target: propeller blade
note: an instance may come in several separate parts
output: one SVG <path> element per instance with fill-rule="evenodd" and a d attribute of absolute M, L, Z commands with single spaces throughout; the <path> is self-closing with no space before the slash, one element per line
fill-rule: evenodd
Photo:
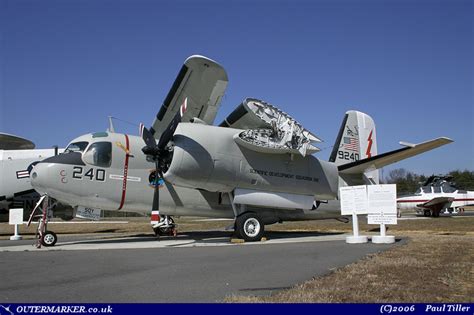
<path fill-rule="evenodd" d="M 176 113 L 174 117 L 168 126 L 163 133 L 158 143 L 158 148 L 160 149 L 164 149 L 168 143 L 172 139 L 174 132 L 175 132 L 178 125 L 182 120 L 182 118 L 187 109 L 187 99 L 186 97 L 183 103 L 180 108 L 180 111 Z"/>
<path fill-rule="evenodd" d="M 157 181 L 155 188 L 154 189 L 153 203 L 152 206 L 152 210 L 160 211 L 159 210 L 159 185 Z"/>
<path fill-rule="evenodd" d="M 155 164 L 156 168 L 155 181 L 154 194 L 153 199 L 152 210 L 160 211 L 159 210 L 159 178 L 163 178 L 162 175 L 161 171 L 159 169 L 159 164 L 156 160 Z"/>
<path fill-rule="evenodd" d="M 142 134 L 142 138 L 147 146 L 152 147 L 152 146 L 156 146 L 156 142 L 154 137 L 150 131 L 145 127 L 143 127 Z"/>

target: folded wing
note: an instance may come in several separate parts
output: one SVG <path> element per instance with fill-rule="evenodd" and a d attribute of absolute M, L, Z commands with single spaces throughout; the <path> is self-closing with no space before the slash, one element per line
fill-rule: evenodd
<path fill-rule="evenodd" d="M 187 97 L 187 109 L 181 121 L 188 122 L 193 118 L 197 118 L 209 124 L 213 123 L 228 83 L 228 79 L 227 74 L 223 67 L 216 62 L 206 57 L 195 55 L 188 58 L 181 69 L 161 107 L 150 129 L 151 133 L 155 139 L 159 139 L 178 111 Z"/>
<path fill-rule="evenodd" d="M 251 98 L 247 98 L 219 125 L 222 127 L 227 127 L 239 129 L 243 129 L 243 131 L 235 135 L 234 140 L 239 145 L 258 152 L 280 154 L 286 153 L 306 155 L 315 153 L 320 150 L 312 144 L 321 141 L 319 138 L 306 129 L 299 123 L 289 115 L 272 105 L 260 100 Z"/>

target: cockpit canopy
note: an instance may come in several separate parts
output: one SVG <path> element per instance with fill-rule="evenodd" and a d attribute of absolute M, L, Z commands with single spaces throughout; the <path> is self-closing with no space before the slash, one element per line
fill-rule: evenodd
<path fill-rule="evenodd" d="M 64 152 L 65 153 L 76 152 L 80 152 L 81 154 L 85 150 L 89 143 L 85 141 L 80 141 L 78 142 L 73 142 L 68 145 Z"/>
<path fill-rule="evenodd" d="M 452 193 L 458 191 L 458 189 L 454 183 L 449 181 L 447 181 L 441 178 L 435 181 L 432 181 L 428 182 L 428 185 L 423 186 L 419 188 L 416 192 L 416 194 L 427 193 Z"/>
<path fill-rule="evenodd" d="M 112 159 L 112 146 L 111 142 L 105 141 L 95 142 L 90 145 L 87 150 L 83 155 L 83 159 L 85 163 L 101 167 L 110 167 Z"/>
<path fill-rule="evenodd" d="M 104 132 L 105 133 L 98 133 L 85 135 L 75 139 L 68 145 L 64 152 L 65 154 L 72 153 L 79 153 L 82 155 L 82 159 L 84 163 L 100 167 L 110 167 L 112 163 L 112 142 L 108 139 L 104 139 L 105 138 L 109 138 L 109 134 Z M 102 139 L 94 139 L 96 138 L 102 138 Z"/>

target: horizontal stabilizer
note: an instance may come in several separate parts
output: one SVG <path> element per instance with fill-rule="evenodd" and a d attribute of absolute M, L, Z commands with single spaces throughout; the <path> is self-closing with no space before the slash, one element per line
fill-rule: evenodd
<path fill-rule="evenodd" d="M 407 146 L 403 148 L 382 154 L 376 155 L 372 157 L 354 162 L 338 166 L 339 172 L 341 174 L 345 174 L 349 175 L 354 174 L 360 174 L 370 170 L 379 169 L 386 166 L 431 150 L 454 141 L 446 137 L 442 137 L 411 146 Z"/>

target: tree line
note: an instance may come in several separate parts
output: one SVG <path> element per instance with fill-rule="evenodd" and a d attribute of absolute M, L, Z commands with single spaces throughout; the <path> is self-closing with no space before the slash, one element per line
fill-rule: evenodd
<path fill-rule="evenodd" d="M 407 194 L 414 193 L 419 187 L 423 185 L 430 176 L 420 175 L 409 171 L 403 168 L 398 168 L 400 169 L 395 169 L 389 172 L 388 176 L 383 179 L 383 182 L 390 184 L 397 184 L 397 194 Z M 452 176 L 452 180 L 456 185 L 457 188 L 467 190 L 474 190 L 474 171 L 464 170 L 465 171 L 455 170 L 443 175 L 436 174 L 442 176 Z"/>

